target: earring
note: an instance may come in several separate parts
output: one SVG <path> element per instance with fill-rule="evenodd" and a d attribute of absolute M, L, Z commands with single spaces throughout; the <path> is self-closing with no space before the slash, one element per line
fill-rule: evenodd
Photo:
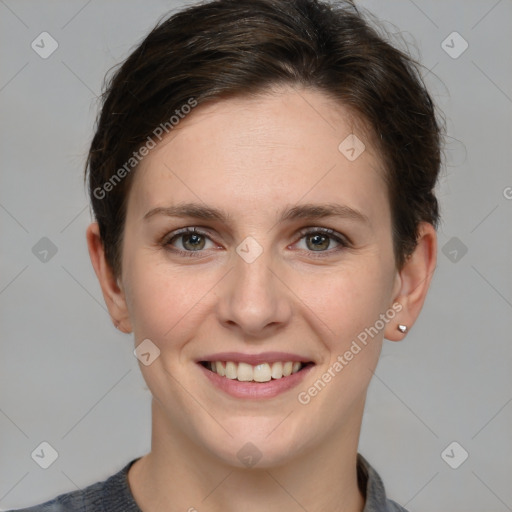
<path fill-rule="evenodd" d="M 407 326 L 402 324 L 398 324 L 397 328 L 401 333 L 405 333 L 407 330 Z"/>

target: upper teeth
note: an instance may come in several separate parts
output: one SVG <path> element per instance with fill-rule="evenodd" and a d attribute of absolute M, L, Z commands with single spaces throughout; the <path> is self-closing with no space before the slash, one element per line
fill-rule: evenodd
<path fill-rule="evenodd" d="M 238 363 L 230 361 L 226 362 L 218 361 L 213 361 L 208 363 L 208 368 L 219 375 L 231 379 L 236 379 L 240 381 L 247 381 L 266 382 L 272 379 L 279 379 L 295 373 L 301 369 L 303 363 L 290 361 L 286 362 L 262 363 L 254 366 L 243 362 Z"/>

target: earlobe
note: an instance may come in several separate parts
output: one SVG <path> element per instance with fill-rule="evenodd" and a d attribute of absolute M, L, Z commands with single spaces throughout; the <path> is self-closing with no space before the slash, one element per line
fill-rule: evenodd
<path fill-rule="evenodd" d="M 401 341 L 415 322 L 423 306 L 437 262 L 437 236 L 434 228 L 430 223 L 422 222 L 419 227 L 419 231 L 416 248 L 407 260 L 397 276 L 397 286 L 398 290 L 393 301 L 401 304 L 402 308 L 395 318 L 395 322 L 387 324 L 384 336 L 391 341 Z"/>
<path fill-rule="evenodd" d="M 119 279 L 116 279 L 111 268 L 106 261 L 103 244 L 100 236 L 98 223 L 94 222 L 87 227 L 86 234 L 87 243 L 91 262 L 101 287 L 104 299 L 115 327 L 123 332 L 127 333 L 131 332 L 132 328 L 129 316 L 126 302 L 124 292 L 119 284 Z"/>

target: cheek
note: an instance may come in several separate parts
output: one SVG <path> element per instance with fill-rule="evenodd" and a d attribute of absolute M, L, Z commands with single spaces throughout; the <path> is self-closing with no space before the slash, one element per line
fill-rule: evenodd
<path fill-rule="evenodd" d="M 379 359 L 385 323 L 381 318 L 391 308 L 392 266 L 383 265 L 380 259 L 374 257 L 365 259 L 365 264 L 347 266 L 330 275 L 315 279 L 307 279 L 308 283 L 300 289 L 305 303 L 314 313 L 311 318 L 316 318 L 316 326 L 324 325 L 322 343 L 327 354 L 319 374 L 300 391 L 304 392 L 299 398 L 300 404 L 314 402 L 319 409 L 318 414 L 332 419 L 332 427 L 338 427 L 342 417 L 338 411 L 356 407 L 361 396 L 365 393 Z"/>
<path fill-rule="evenodd" d="M 379 259 L 371 257 L 363 259 L 342 265 L 331 273 L 321 273 L 297 278 L 294 287 L 294 291 L 314 314 L 311 319 L 317 318 L 316 323 L 323 323 L 331 346 L 337 346 L 342 347 L 366 328 L 374 324 L 381 314 L 390 306 L 391 288 L 393 282 L 392 271 L 381 263 Z"/>
<path fill-rule="evenodd" d="M 130 314 L 134 328 L 135 339 L 139 342 L 143 339 L 149 338 L 162 349 L 172 340 L 182 339 L 194 324 L 201 312 L 201 301 L 214 285 L 215 281 L 212 276 L 211 283 L 207 273 L 202 273 L 200 277 L 192 269 L 178 269 L 166 263 L 157 262 L 152 258 L 142 254 L 140 258 L 134 258 L 128 270 L 130 277 Z"/>

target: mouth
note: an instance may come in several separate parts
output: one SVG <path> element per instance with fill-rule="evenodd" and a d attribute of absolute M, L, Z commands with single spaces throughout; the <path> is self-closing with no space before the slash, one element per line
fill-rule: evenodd
<path fill-rule="evenodd" d="M 255 383 L 267 383 L 271 381 L 284 380 L 314 365 L 312 361 L 284 361 L 264 362 L 253 365 L 245 362 L 227 361 L 215 360 L 217 361 L 200 361 L 199 363 L 206 369 L 222 378 L 240 382 Z"/>
<path fill-rule="evenodd" d="M 316 365 L 314 361 L 310 360 L 307 356 L 286 352 L 269 351 L 256 354 L 237 352 L 228 352 L 214 353 L 200 357 L 195 362 L 208 383 L 221 392 L 237 399 L 270 399 L 286 393 L 299 385 Z"/>

